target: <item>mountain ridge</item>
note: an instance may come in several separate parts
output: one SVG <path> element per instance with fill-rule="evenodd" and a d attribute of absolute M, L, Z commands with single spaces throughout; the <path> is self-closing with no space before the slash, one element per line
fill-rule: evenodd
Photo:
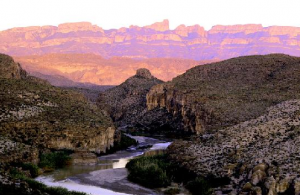
<path fill-rule="evenodd" d="M 199 25 L 190 26 L 180 25 L 176 28 L 172 30 L 169 29 L 169 21 L 165 20 L 144 27 L 132 26 L 128 28 L 123 27 L 118 29 L 105 30 L 98 26 L 87 22 L 61 24 L 57 26 L 40 26 L 16 28 L 0 31 L 0 52 L 15 56 L 34 55 L 38 55 L 52 53 L 95 53 L 107 58 L 115 56 L 124 56 L 135 58 L 173 57 L 200 60 L 213 60 L 228 59 L 233 57 L 258 54 L 283 53 L 293 55 L 300 55 L 300 27 L 276 26 L 264 27 L 260 24 L 230 25 L 219 25 L 213 26 L 210 30 L 206 30 Z"/>

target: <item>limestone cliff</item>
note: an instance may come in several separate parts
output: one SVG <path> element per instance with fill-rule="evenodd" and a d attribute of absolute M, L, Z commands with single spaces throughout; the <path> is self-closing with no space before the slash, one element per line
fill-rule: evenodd
<path fill-rule="evenodd" d="M 175 121 L 181 120 L 182 130 L 199 134 L 206 132 L 213 132 L 219 129 L 237 124 L 241 122 L 256 118 L 266 112 L 268 107 L 287 100 L 300 98 L 299 71 L 300 73 L 300 58 L 277 54 L 272 55 L 239 57 L 220 62 L 195 67 L 187 71 L 186 73 L 175 78 L 169 82 L 154 86 L 147 95 L 147 104 L 148 110 L 160 108 L 165 108 L 169 113 L 173 115 Z"/>
<path fill-rule="evenodd" d="M 98 153 L 104 152 L 113 145 L 115 129 L 111 119 L 107 116 L 93 104 L 86 100 L 82 94 L 69 90 L 65 90 L 52 86 L 45 81 L 30 76 L 26 76 L 26 72 L 21 69 L 19 64 L 15 63 L 11 57 L 0 54 L 0 123 L 1 121 L 0 132 L 0 136 L 6 136 L 15 141 L 40 148 L 77 150 L 77 149 L 90 151 Z"/>

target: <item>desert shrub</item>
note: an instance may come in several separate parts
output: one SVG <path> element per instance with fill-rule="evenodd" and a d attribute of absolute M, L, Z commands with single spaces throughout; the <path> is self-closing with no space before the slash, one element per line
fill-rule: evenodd
<path fill-rule="evenodd" d="M 197 178 L 187 183 L 186 188 L 194 195 L 210 195 L 212 193 L 211 188 L 210 182 L 205 179 L 201 177 L 197 177 Z"/>
<path fill-rule="evenodd" d="M 165 155 L 156 155 L 154 156 L 142 156 L 131 160 L 126 166 L 129 171 L 128 179 L 133 182 L 138 183 L 146 187 L 152 188 L 167 187 L 173 182 L 183 183 L 190 192 L 194 195 L 206 195 L 211 194 L 211 188 L 226 184 L 229 182 L 225 179 L 220 179 L 212 177 L 203 178 L 201 177 L 197 177 L 196 174 L 190 172 L 174 163 L 170 162 Z M 163 193 L 168 194 L 177 194 L 180 190 L 176 188 L 170 188 Z"/>
<path fill-rule="evenodd" d="M 37 165 L 30 163 L 24 163 L 19 166 L 21 166 L 23 170 L 29 170 L 30 172 L 31 177 L 37 177 L 39 174 L 39 167 Z"/>
<path fill-rule="evenodd" d="M 61 151 L 59 152 L 54 152 L 42 154 L 40 157 L 40 160 L 39 167 L 43 168 L 45 170 L 53 170 L 57 168 L 61 168 L 71 163 L 71 157 L 65 152 L 61 152 Z"/>
<path fill-rule="evenodd" d="M 160 155 L 157 156 L 156 156 L 144 157 L 144 156 L 131 160 L 126 166 L 126 167 L 129 171 L 128 179 L 131 181 L 138 183 L 146 187 L 152 188 L 165 187 L 171 184 L 171 178 L 167 173 L 167 168 L 169 164 L 165 162 L 164 157 Z"/>

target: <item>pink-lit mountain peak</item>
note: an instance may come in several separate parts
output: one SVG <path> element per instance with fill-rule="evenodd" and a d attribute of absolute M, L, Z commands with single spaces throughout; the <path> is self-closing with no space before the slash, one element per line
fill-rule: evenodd
<path fill-rule="evenodd" d="M 179 58 L 199 60 L 211 60 L 226 59 L 239 56 L 258 54 L 281 53 L 300 56 L 300 28 L 279 26 L 264 27 L 259 24 L 233 25 L 218 25 L 207 31 L 199 25 L 187 26 L 183 24 L 174 29 L 170 29 L 168 19 L 163 21 L 142 27 L 136 26 L 124 27 L 117 29 L 105 30 L 98 26 L 88 22 L 70 23 L 61 24 L 57 27 L 51 26 L 15 28 L 0 32 L 0 52 L 16 56 L 29 55 L 36 55 L 52 53 L 92 53 L 100 55 L 106 58 L 117 56 L 142 59 L 151 58 Z"/>

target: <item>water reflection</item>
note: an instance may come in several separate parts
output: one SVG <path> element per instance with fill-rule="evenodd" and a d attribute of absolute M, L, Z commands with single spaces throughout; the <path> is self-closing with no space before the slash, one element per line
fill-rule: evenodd
<path fill-rule="evenodd" d="M 158 154 L 163 154 L 165 149 L 172 143 L 170 142 L 165 142 L 156 139 L 139 136 L 130 136 L 139 141 L 138 146 L 134 147 L 130 147 L 129 149 L 116 152 L 116 153 L 99 157 L 98 163 L 95 165 L 74 165 L 66 167 L 62 169 L 57 170 L 51 173 L 46 174 L 36 179 L 50 186 L 61 186 L 66 188 L 70 190 L 75 190 L 89 193 L 94 194 L 98 194 L 105 189 L 98 187 L 89 186 L 89 188 L 85 188 L 86 185 L 67 179 L 73 176 L 83 174 L 87 174 L 94 171 L 106 169 L 113 169 L 124 168 L 129 161 L 131 159 L 144 154 L 144 155 L 148 156 Z M 121 194 L 119 193 L 115 193 L 111 191 L 107 191 L 101 194 Z M 87 192 L 86 189 L 90 189 L 92 191 Z M 150 145 L 150 149 L 146 147 L 143 147 Z"/>

